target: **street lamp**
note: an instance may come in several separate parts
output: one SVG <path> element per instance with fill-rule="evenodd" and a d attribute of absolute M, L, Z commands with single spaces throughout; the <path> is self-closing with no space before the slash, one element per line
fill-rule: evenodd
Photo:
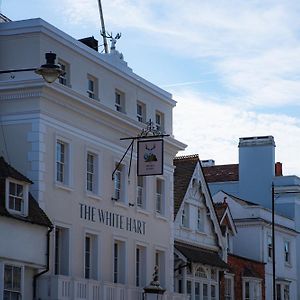
<path fill-rule="evenodd" d="M 158 266 L 155 266 L 154 269 L 153 278 L 149 285 L 144 288 L 143 299 L 144 300 L 148 300 L 148 294 L 152 295 L 155 297 L 154 295 L 156 295 L 156 299 L 159 300 L 157 299 L 162 299 L 162 295 L 164 294 L 166 290 L 160 286 L 160 284 L 158 280 Z M 150 298 L 153 299 L 153 298 L 154 297 Z M 159 297 L 160 294 L 160 298 Z M 145 297 L 146 295 L 146 299 Z"/>
<path fill-rule="evenodd" d="M 0 74 L 9 73 L 22 72 L 29 71 L 33 71 L 37 74 L 42 76 L 45 81 L 49 83 L 53 83 L 60 75 L 64 74 L 64 72 L 60 67 L 58 64 L 55 64 L 56 54 L 50 52 L 45 54 L 46 62 L 46 64 L 44 64 L 39 68 L 16 69 L 10 70 L 0 70 Z"/>

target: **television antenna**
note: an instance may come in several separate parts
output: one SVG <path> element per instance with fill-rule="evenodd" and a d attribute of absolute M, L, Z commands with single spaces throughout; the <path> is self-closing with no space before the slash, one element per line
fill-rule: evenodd
<path fill-rule="evenodd" d="M 98 0 L 98 4 L 100 17 L 101 25 L 102 31 L 101 29 L 101 34 L 103 38 L 103 42 L 104 48 L 105 53 L 109 53 L 108 48 L 106 33 L 105 28 L 103 13 L 102 8 L 101 0 Z"/>

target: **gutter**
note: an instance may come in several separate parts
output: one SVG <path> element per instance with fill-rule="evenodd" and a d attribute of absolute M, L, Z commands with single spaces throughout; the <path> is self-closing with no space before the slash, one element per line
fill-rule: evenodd
<path fill-rule="evenodd" d="M 52 231 L 54 227 L 52 226 L 48 229 L 47 236 L 47 252 L 46 254 L 47 258 L 47 262 L 46 269 L 39 273 L 35 275 L 34 274 L 33 283 L 33 300 L 37 300 L 37 295 L 36 297 L 37 291 L 37 281 L 38 277 L 39 277 L 44 274 L 48 272 L 49 271 L 50 263 L 50 234 Z"/>

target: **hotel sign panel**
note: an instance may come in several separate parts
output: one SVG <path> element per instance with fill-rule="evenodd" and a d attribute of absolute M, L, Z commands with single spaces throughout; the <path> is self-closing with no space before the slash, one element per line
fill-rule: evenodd
<path fill-rule="evenodd" d="M 137 176 L 163 175 L 163 139 L 149 139 L 147 140 L 141 140 L 137 142 L 138 147 Z"/>

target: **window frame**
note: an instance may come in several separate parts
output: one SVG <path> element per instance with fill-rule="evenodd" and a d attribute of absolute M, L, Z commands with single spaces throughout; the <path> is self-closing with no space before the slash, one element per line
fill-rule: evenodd
<path fill-rule="evenodd" d="M 62 59 L 60 58 L 58 58 L 58 63 L 57 63 L 64 72 L 63 74 L 59 75 L 58 80 L 58 82 L 62 85 L 70 87 L 70 64 Z"/>
<path fill-rule="evenodd" d="M 147 185 L 146 176 L 137 176 L 137 186 L 136 191 L 137 195 L 136 196 L 136 200 L 137 208 L 142 209 L 146 209 L 147 202 L 146 204 L 147 189 L 146 187 Z M 142 185 L 139 184 L 142 183 Z"/>
<path fill-rule="evenodd" d="M 164 132 L 165 128 L 165 126 L 164 113 L 163 113 L 160 111 L 156 110 L 155 113 L 155 125 L 157 130 L 161 132 Z M 159 118 L 159 123 L 158 120 L 158 116 Z"/>
<path fill-rule="evenodd" d="M 127 166 L 125 163 L 120 164 L 116 161 L 115 160 L 114 166 L 115 174 L 114 172 L 113 185 L 113 195 L 112 199 L 117 203 L 121 203 L 126 204 L 128 203 L 127 194 L 127 182 L 126 178 L 127 172 Z M 117 197 L 117 192 L 118 190 L 119 197 Z"/>
<path fill-rule="evenodd" d="M 5 179 L 5 203 L 7 211 L 12 214 L 24 216 L 28 216 L 28 208 L 29 188 L 29 184 L 19 180 L 14 179 L 14 178 L 9 177 Z M 23 197 L 22 195 L 21 206 L 21 210 L 16 210 L 12 208 L 9 207 L 10 197 L 10 184 L 13 184 L 22 186 L 23 192 L 22 190 Z M 16 197 L 19 198 L 21 197 Z"/>
<path fill-rule="evenodd" d="M 234 277 L 233 275 L 225 274 L 224 279 L 224 300 L 233 300 L 234 298 Z M 226 284 L 226 280 L 229 281 L 229 285 Z M 226 292 L 229 291 L 229 293 Z M 226 288 L 228 287 L 229 289 Z"/>
<path fill-rule="evenodd" d="M 113 265 L 112 263 L 113 268 L 112 272 L 113 278 L 112 282 L 116 284 L 126 284 L 127 264 L 126 266 L 127 257 L 126 240 L 125 240 L 121 238 L 114 238 L 113 241 L 113 249 L 112 253 L 113 255 L 112 260 L 113 258 Z M 116 255 L 117 252 L 117 257 Z"/>
<path fill-rule="evenodd" d="M 116 111 L 122 113 L 126 114 L 126 109 L 125 105 L 126 101 L 125 97 L 125 93 L 117 89 L 115 89 L 115 97 L 114 106 Z"/>
<path fill-rule="evenodd" d="M 157 266 L 158 268 L 158 276 L 160 284 L 163 287 L 165 287 L 166 283 L 166 253 L 167 253 L 165 249 L 159 247 L 155 247 L 154 252 L 154 266 Z"/>
<path fill-rule="evenodd" d="M 267 237 L 267 250 L 268 260 L 272 260 L 273 256 L 272 254 L 273 252 L 273 245 L 272 236 L 268 234 Z"/>
<path fill-rule="evenodd" d="M 185 228 L 190 228 L 189 219 L 189 204 L 185 202 L 183 203 L 183 207 L 181 215 L 181 226 Z"/>
<path fill-rule="evenodd" d="M 285 264 L 290 266 L 291 264 L 291 242 L 287 240 L 284 240 L 284 260 Z M 286 251 L 286 246 L 288 246 L 288 251 Z"/>
<path fill-rule="evenodd" d="M 147 246 L 143 243 L 137 242 L 135 246 L 135 286 L 138 287 L 144 287 L 146 284 L 147 264 Z M 139 264 L 137 261 L 137 251 L 139 248 Z"/>
<path fill-rule="evenodd" d="M 140 101 L 137 101 L 136 106 L 136 117 L 138 122 L 145 123 L 146 121 L 146 104 Z M 141 113 L 139 113 L 139 106 L 141 110 Z"/>
<path fill-rule="evenodd" d="M 155 210 L 156 214 L 163 215 L 165 215 L 165 180 L 163 179 L 164 178 L 156 177 L 155 182 Z M 158 188 L 160 185 L 160 194 Z"/>
<path fill-rule="evenodd" d="M 99 194 L 100 187 L 99 186 L 99 159 L 99 154 L 89 149 L 86 149 L 85 162 L 85 188 L 88 195 L 94 195 L 98 196 Z M 93 157 L 93 171 L 89 171 L 89 159 L 88 161 L 89 156 Z M 92 179 L 91 185 L 92 183 L 91 190 L 89 187 L 89 174 Z"/>
<path fill-rule="evenodd" d="M 243 277 L 242 280 L 242 288 L 243 300 L 261 300 L 262 298 L 262 279 L 260 279 L 249 277 Z M 254 298 L 254 288 L 257 287 L 258 287 L 258 291 L 259 293 L 258 298 Z M 247 282 L 249 285 L 249 297 L 246 298 L 246 286 Z"/>
<path fill-rule="evenodd" d="M 24 294 L 24 265 L 19 264 L 14 262 L 8 262 L 4 261 L 3 264 L 2 272 L 3 276 L 2 278 L 3 280 L 3 298 L 4 296 L 5 291 L 6 291 L 20 294 L 21 299 L 23 298 Z M 20 270 L 20 279 L 19 277 L 20 285 L 20 291 L 17 291 L 13 289 L 14 287 L 12 289 L 8 288 L 5 287 L 5 267 L 8 266 L 9 266 L 13 268 L 19 268 Z"/>
<path fill-rule="evenodd" d="M 83 277 L 86 279 L 98 280 L 98 276 L 99 248 L 99 240 L 98 233 L 91 232 L 90 230 L 86 231 L 85 230 L 84 239 L 84 264 Z M 88 238 L 89 240 L 89 251 L 87 251 L 87 246 L 86 242 Z M 89 267 L 87 264 L 87 253 L 89 256 Z M 87 272 L 88 269 L 88 274 Z"/>
<path fill-rule="evenodd" d="M 96 77 L 89 74 L 87 74 L 87 94 L 88 98 L 96 100 L 98 100 L 98 79 Z M 92 84 L 92 89 L 90 89 L 90 81 Z"/>
<path fill-rule="evenodd" d="M 65 226 L 65 224 L 57 224 L 55 225 L 54 234 L 54 251 L 53 270 L 55 275 L 63 275 L 68 276 L 70 273 L 70 253 L 71 231 L 70 227 Z M 56 233 L 59 232 L 59 235 Z"/>
<path fill-rule="evenodd" d="M 71 157 L 72 159 L 72 151 L 71 140 L 65 137 L 58 135 L 55 136 L 54 151 L 54 172 L 55 170 L 54 179 L 55 184 L 59 187 L 63 187 L 68 189 L 71 188 L 72 182 L 72 175 L 71 177 L 73 167 L 71 161 L 72 163 Z M 65 156 L 63 181 L 58 180 L 57 155 L 57 144 L 60 143 L 64 145 L 65 147 Z"/>

